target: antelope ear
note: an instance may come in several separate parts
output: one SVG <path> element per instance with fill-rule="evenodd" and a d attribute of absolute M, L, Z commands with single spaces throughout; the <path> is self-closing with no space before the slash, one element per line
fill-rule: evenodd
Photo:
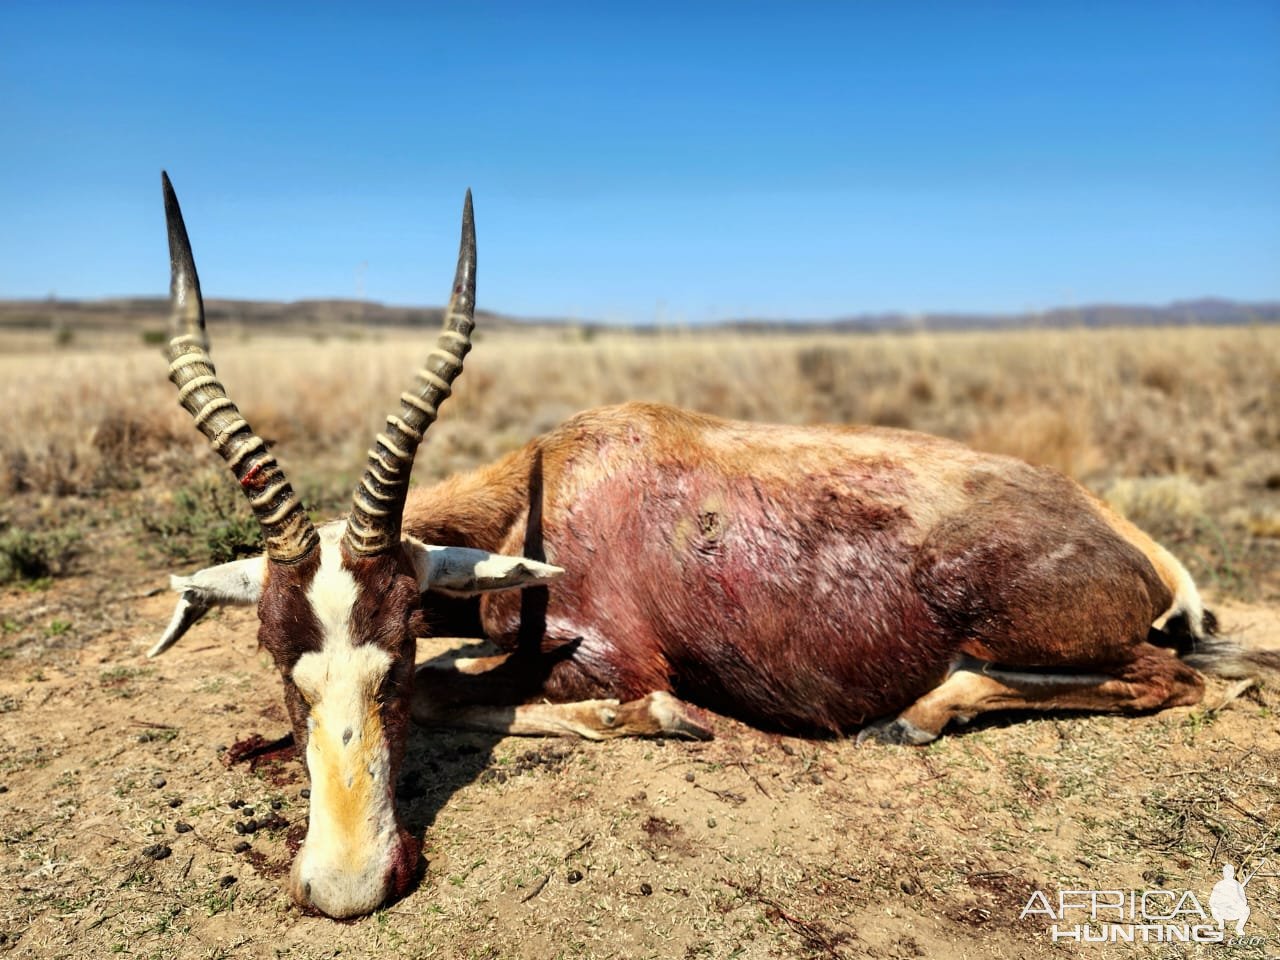
<path fill-rule="evenodd" d="M 188 577 L 171 576 L 170 588 L 181 594 L 170 622 L 163 635 L 147 653 L 147 657 L 154 657 L 166 651 L 196 622 L 212 607 L 228 605 L 255 605 L 261 596 L 266 575 L 266 557 L 263 555 L 235 561 L 203 569 Z"/>
<path fill-rule="evenodd" d="M 485 592 L 532 586 L 552 581 L 565 573 L 562 568 L 521 557 L 512 557 L 469 548 L 426 545 L 406 537 L 403 544 L 410 555 L 421 591 L 430 590 L 453 596 L 470 596 Z"/>

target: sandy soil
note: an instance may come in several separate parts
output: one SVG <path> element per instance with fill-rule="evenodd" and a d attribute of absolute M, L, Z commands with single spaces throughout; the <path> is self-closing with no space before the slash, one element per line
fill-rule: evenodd
<path fill-rule="evenodd" d="M 68 578 L 41 592 L 5 587 L 0 674 L 0 949 L 18 957 L 328 957 L 393 953 L 405 957 L 821 957 L 1280 956 L 1280 695 L 1274 682 L 1253 687 L 1219 709 L 1229 684 L 1214 680 L 1204 706 L 1141 717 L 1027 717 L 984 724 L 920 750 L 762 735 L 726 719 L 709 743 L 631 741 L 602 744 L 414 731 L 399 793 L 409 826 L 425 835 L 426 874 L 411 895 L 370 917 L 344 924 L 302 914 L 288 902 L 281 881 L 306 820 L 305 775 L 295 761 L 226 765 L 227 748 L 256 732 L 269 739 L 287 732 L 276 674 L 255 646 L 252 613 L 230 612 L 201 624 L 165 658 L 147 662 L 142 653 L 167 620 L 171 606 L 155 572 L 118 549 L 114 568 Z M 1252 870 L 1269 858 L 1249 887 L 1251 945 L 1116 947 L 1052 942 L 1047 918 L 1019 916 L 1034 890 L 1155 888 L 1194 891 L 1204 904 L 1225 862 Z M 1280 613 L 1259 607 L 1219 606 L 1223 624 L 1252 647 L 1280 649 Z"/>

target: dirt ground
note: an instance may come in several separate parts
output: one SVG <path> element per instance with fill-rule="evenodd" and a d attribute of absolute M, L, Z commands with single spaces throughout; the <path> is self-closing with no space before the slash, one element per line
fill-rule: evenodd
<path fill-rule="evenodd" d="M 424 834 L 425 874 L 409 896 L 370 917 L 346 924 L 301 914 L 287 899 L 281 881 L 306 822 L 305 775 L 296 760 L 227 765 L 228 747 L 256 733 L 270 740 L 287 732 L 276 674 L 256 647 L 252 612 L 231 611 L 200 625 L 168 655 L 150 662 L 142 654 L 166 622 L 172 603 L 155 571 L 116 549 L 116 567 L 68 577 L 43 590 L 4 588 L 6 658 L 0 692 L 0 948 L 17 957 L 331 957 L 391 952 L 406 957 L 842 957 L 1275 956 L 1280 953 L 1280 695 L 1275 685 L 1254 686 L 1218 709 L 1230 685 L 1214 680 L 1205 705 L 1140 717 L 1025 717 L 984 724 L 920 750 L 777 737 L 722 719 L 711 742 L 535 740 L 414 731 L 398 796 L 411 829 Z M 1102 946 L 1053 941 L 1045 915 L 1020 916 L 1037 889 L 1055 903 L 1059 889 L 1191 890 L 1204 906 L 1225 862 L 1252 872 L 1247 945 Z M 1280 649 L 1280 613 L 1234 602 L 1218 608 L 1225 627 L 1252 647 Z M 17 624 L 44 624 L 44 643 L 16 646 Z"/>

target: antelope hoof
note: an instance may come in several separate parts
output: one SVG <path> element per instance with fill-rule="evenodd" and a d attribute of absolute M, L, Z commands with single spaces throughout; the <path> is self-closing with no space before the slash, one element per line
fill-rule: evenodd
<path fill-rule="evenodd" d="M 650 716 L 658 723 L 662 735 L 693 740 L 712 740 L 714 736 L 709 719 L 699 710 L 664 692 L 655 692 L 646 697 Z"/>
<path fill-rule="evenodd" d="M 860 745 L 867 741 L 888 745 L 905 745 L 909 746 L 924 745 L 938 738 L 938 734 L 918 727 L 901 717 L 897 717 L 890 720 L 878 721 L 867 725 L 857 734 L 857 743 Z"/>

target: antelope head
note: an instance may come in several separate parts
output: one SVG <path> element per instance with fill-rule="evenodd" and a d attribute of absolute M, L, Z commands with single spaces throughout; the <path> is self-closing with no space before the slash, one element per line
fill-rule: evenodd
<path fill-rule="evenodd" d="M 467 549 L 429 546 L 401 535 L 402 516 L 415 452 L 470 351 L 474 314 L 476 249 L 470 192 L 464 204 L 461 242 L 452 292 L 437 343 L 372 446 L 347 519 L 316 528 L 267 445 L 251 428 L 217 378 L 209 352 L 199 282 L 181 211 L 167 174 L 162 176 L 170 252 L 172 316 L 168 346 L 169 373 L 182 405 L 233 472 L 262 528 L 265 555 L 216 566 L 171 581 L 182 598 L 167 630 L 148 656 L 166 651 L 211 605 L 257 603 L 259 644 L 271 654 L 279 670 L 296 743 L 312 783 L 307 835 L 293 865 L 288 889 L 298 903 L 337 918 L 364 914 L 406 891 L 417 874 L 419 844 L 401 825 L 395 806 L 395 782 L 406 744 L 416 638 L 426 632 L 420 595 L 428 589 L 464 595 L 549 581 L 563 571 L 544 564 Z"/>

